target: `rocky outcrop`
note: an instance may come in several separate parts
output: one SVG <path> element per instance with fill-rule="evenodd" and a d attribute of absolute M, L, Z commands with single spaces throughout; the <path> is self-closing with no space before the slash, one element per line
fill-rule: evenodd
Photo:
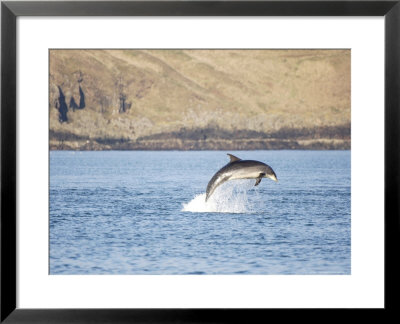
<path fill-rule="evenodd" d="M 349 149 L 350 142 L 350 50 L 114 50 L 50 50 L 50 149 L 99 149 L 265 149 Z"/>

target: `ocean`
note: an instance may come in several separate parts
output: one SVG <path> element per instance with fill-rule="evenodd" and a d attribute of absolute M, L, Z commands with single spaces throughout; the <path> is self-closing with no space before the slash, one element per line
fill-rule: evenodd
<path fill-rule="evenodd" d="M 50 151 L 49 233 L 50 237 L 49 274 L 179 275 L 257 274 L 262 275 L 347 275 L 351 273 L 351 151 L 301 151 L 280 151 Z M 280 182 L 264 178 L 258 186 L 254 186 L 255 180 L 231 180 L 219 187 L 206 204 L 205 197 L 206 185 L 216 171 L 230 161 L 226 153 L 231 153 L 241 158 L 261 161 L 271 166 Z"/>

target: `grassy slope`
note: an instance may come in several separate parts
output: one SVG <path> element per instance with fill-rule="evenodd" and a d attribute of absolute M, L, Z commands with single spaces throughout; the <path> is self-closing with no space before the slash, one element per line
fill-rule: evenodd
<path fill-rule="evenodd" d="M 283 129 L 311 129 L 317 127 L 350 125 L 350 51 L 344 50 L 134 50 L 53 50 L 50 54 L 50 138 L 52 148 L 61 148 L 61 141 L 69 147 L 80 148 L 87 142 L 97 139 L 111 145 L 103 148 L 112 148 L 112 143 L 106 139 L 123 139 L 131 142 L 161 133 L 175 133 L 183 128 L 189 130 L 207 128 L 228 130 L 234 135 L 237 130 L 246 130 L 260 132 L 264 134 L 273 133 Z M 71 96 L 79 100 L 78 84 L 79 70 L 84 74 L 81 85 L 86 97 L 86 108 L 75 112 L 68 111 L 68 123 L 58 123 L 58 111 L 54 108 L 58 95 L 57 85 L 63 89 L 68 104 Z M 120 82 L 132 107 L 125 113 L 118 113 Z"/>

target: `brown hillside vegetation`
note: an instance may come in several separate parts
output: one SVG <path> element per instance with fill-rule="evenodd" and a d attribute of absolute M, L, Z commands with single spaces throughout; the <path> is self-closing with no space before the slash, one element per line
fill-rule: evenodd
<path fill-rule="evenodd" d="M 49 101 L 50 123 L 50 149 L 98 150 L 105 149 L 300 149 L 350 149 L 350 50 L 50 50 L 50 88 Z"/>

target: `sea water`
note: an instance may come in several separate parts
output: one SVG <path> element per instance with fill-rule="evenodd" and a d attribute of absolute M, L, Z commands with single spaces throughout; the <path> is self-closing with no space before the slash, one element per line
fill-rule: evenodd
<path fill-rule="evenodd" d="M 50 243 L 49 274 L 153 274 L 175 275 L 195 274 L 199 275 L 238 274 L 351 274 L 351 217 L 350 212 L 351 192 L 350 151 L 108 151 L 94 152 L 50 151 L 49 227 Z M 214 174 L 229 161 L 227 153 L 231 153 L 243 159 L 259 160 L 271 166 L 279 179 L 278 183 L 265 178 L 257 187 L 254 180 L 231 180 L 220 186 L 206 204 L 205 193 L 208 182 Z"/>

